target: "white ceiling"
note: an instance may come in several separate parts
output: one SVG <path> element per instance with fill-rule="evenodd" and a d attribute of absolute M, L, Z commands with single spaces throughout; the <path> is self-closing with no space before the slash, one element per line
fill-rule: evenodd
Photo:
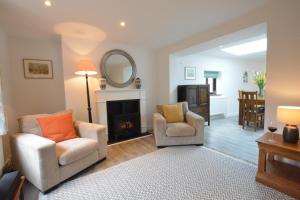
<path fill-rule="evenodd" d="M 264 38 L 266 37 L 266 34 L 262 35 L 260 35 L 253 37 L 248 38 L 243 40 L 239 40 L 233 41 L 229 43 L 210 49 L 207 50 L 200 53 L 200 54 L 208 56 L 211 56 L 224 58 L 237 59 L 249 60 L 256 61 L 261 61 L 265 60 L 266 56 L 266 51 L 243 55 L 237 56 L 238 55 L 233 55 L 229 53 L 222 51 L 221 49 L 237 45 Z"/>
<path fill-rule="evenodd" d="M 195 56 L 202 55 L 206 56 L 222 58 L 233 59 L 244 60 L 256 62 L 264 62 L 266 59 L 266 52 L 262 52 L 250 54 L 240 56 L 232 55 L 222 51 L 219 49 L 211 49 L 203 52 L 199 52 L 194 54 L 188 55 L 186 56 L 191 56 L 191 55 Z M 183 56 L 182 58 L 184 58 Z"/>
<path fill-rule="evenodd" d="M 53 6 L 48 8 L 43 5 L 44 0 L 0 0 L 0 26 L 7 30 L 9 34 L 25 37 L 46 38 L 55 36 L 54 30 L 54 26 L 60 23 L 70 22 L 81 23 L 97 27 L 106 33 L 106 40 L 125 43 L 154 48 L 161 47 L 178 41 L 197 33 L 208 29 L 231 19 L 242 15 L 261 6 L 269 0 L 84 0 L 52 0 Z M 120 21 L 125 21 L 127 26 L 123 29 L 119 25 Z"/>
<path fill-rule="evenodd" d="M 226 35 L 214 39 L 203 43 L 197 44 L 186 49 L 184 49 L 178 52 L 174 53 L 175 56 L 183 58 L 187 56 L 196 56 L 203 55 L 215 57 L 244 60 L 248 60 L 260 62 L 265 62 L 266 58 L 266 52 L 261 52 L 239 56 L 230 54 L 223 51 L 221 49 L 253 41 L 258 40 L 263 38 L 267 38 L 267 23 L 261 23 Z"/>

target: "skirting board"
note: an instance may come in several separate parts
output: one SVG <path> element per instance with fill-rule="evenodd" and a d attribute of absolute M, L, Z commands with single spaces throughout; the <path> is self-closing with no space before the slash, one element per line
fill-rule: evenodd
<path fill-rule="evenodd" d="M 224 115 L 226 114 L 223 113 L 219 113 L 221 114 L 216 114 L 210 115 L 211 120 L 218 119 L 222 119 L 230 117 L 237 117 L 238 115 L 238 113 L 232 113 Z"/>

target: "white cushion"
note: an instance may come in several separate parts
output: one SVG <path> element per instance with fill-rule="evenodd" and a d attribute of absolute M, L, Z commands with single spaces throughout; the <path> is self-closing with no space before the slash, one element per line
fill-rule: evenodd
<path fill-rule="evenodd" d="M 177 123 L 168 123 L 167 126 L 166 135 L 172 137 L 181 137 L 190 136 L 194 136 L 197 130 L 188 124 L 183 122 L 179 122 Z"/>
<path fill-rule="evenodd" d="M 40 126 L 37 120 L 38 118 L 48 116 L 58 115 L 67 113 L 71 112 L 72 114 L 72 110 L 62 110 L 64 111 L 57 112 L 53 114 L 40 114 L 28 115 L 22 116 L 22 117 L 18 119 L 19 123 L 20 132 L 23 133 L 29 133 L 37 135 L 42 136 Z"/>
<path fill-rule="evenodd" d="M 25 133 L 29 133 L 37 135 L 42 136 L 39 124 L 37 120 L 37 118 L 41 117 L 50 116 L 49 114 L 38 114 L 34 115 L 27 115 L 22 117 L 18 119 L 19 122 L 20 132 Z"/>
<path fill-rule="evenodd" d="M 97 141 L 92 139 L 84 138 L 76 138 L 64 141 L 63 141 L 56 144 L 56 153 L 60 165 L 67 165 L 71 163 L 81 159 L 94 152 L 97 151 L 98 145 Z"/>

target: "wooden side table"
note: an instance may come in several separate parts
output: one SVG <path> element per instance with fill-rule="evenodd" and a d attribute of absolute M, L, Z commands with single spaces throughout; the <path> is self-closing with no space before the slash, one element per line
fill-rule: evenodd
<path fill-rule="evenodd" d="M 14 194 L 13 199 L 14 200 L 24 200 L 23 191 L 22 191 L 25 180 L 25 176 L 21 176 L 20 178 L 20 182 L 17 189 Z"/>
<path fill-rule="evenodd" d="M 273 140 L 275 141 L 271 142 L 268 140 L 271 139 L 272 135 L 271 133 L 267 133 L 257 140 L 259 150 L 259 154 L 258 169 L 256 177 L 256 181 L 266 185 L 275 189 L 279 191 L 287 194 L 300 200 L 300 168 L 288 161 L 283 162 L 282 158 L 287 158 L 294 161 L 300 161 L 300 142 L 297 144 L 293 144 L 285 143 L 282 138 L 282 135 L 278 134 L 274 134 Z"/>

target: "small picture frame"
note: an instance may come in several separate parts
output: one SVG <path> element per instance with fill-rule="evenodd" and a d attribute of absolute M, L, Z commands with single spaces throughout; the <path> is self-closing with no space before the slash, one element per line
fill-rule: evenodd
<path fill-rule="evenodd" d="M 194 67 L 185 67 L 185 80 L 196 80 L 196 68 Z"/>
<path fill-rule="evenodd" d="M 53 79 L 53 67 L 52 60 L 48 60 L 32 59 L 23 59 L 24 77 L 26 79 Z"/>
<path fill-rule="evenodd" d="M 243 83 L 248 83 L 248 72 L 246 70 L 243 75 Z"/>

